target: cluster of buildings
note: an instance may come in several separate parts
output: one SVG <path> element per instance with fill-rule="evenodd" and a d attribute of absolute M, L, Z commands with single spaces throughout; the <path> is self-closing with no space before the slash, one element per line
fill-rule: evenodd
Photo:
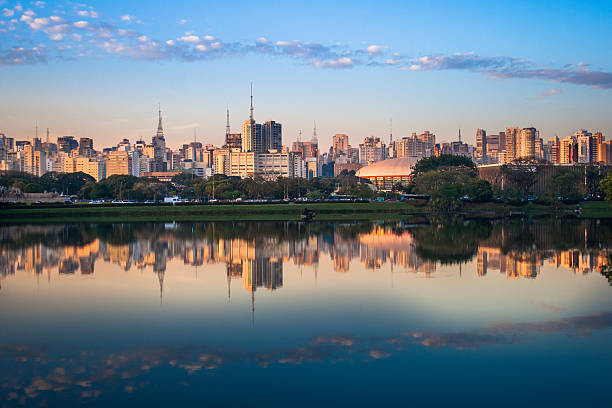
<path fill-rule="evenodd" d="M 505 131 L 490 135 L 483 129 L 478 129 L 476 135 L 476 143 L 475 158 L 478 164 L 501 164 L 510 163 L 517 159 L 523 158 L 528 159 L 539 159 L 555 164 L 597 163 L 606 164 L 612 164 L 612 141 L 606 141 L 601 132 L 593 133 L 583 129 L 579 130 L 573 135 L 560 139 L 556 136 L 546 141 L 539 137 L 539 132 L 533 127 L 526 128 L 508 127 Z"/>
<path fill-rule="evenodd" d="M 157 130 L 150 143 L 140 140 L 133 143 L 126 139 L 111 147 L 96 150 L 92 138 L 67 136 L 58 137 L 56 143 L 50 141 L 48 128 L 45 142 L 37 136 L 29 140 L 16 140 L 0 133 L 0 171 L 19 171 L 39 176 L 51 171 L 61 173 L 83 172 L 90 175 L 97 181 L 115 175 L 150 176 L 166 181 L 179 172 L 189 172 L 204 178 L 217 174 L 245 178 L 260 178 L 271 182 L 279 177 L 294 177 L 311 178 L 336 176 L 345 170 L 358 172 L 361 168 L 367 167 L 358 175 L 372 179 L 379 188 L 388 189 L 391 185 L 409 182 L 412 167 L 420 158 L 449 154 L 470 157 L 481 165 L 508 163 L 520 158 L 536 158 L 559 164 L 586 163 L 612 163 L 612 141 L 606 142 L 602 134 L 580 130 L 573 135 L 562 139 L 557 137 L 544 142 L 535 128 L 508 127 L 505 132 L 489 135 L 482 129 L 477 129 L 475 146 L 462 142 L 460 129 L 457 141 L 436 144 L 436 135 L 429 131 L 393 140 L 391 129 L 387 145 L 380 137 L 368 136 L 356 147 L 351 146 L 348 134 L 334 134 L 329 151 L 320 151 L 315 125 L 312 138 L 303 142 L 301 135 L 290 145 L 284 145 L 282 124 L 272 120 L 257 124 L 253 116 L 253 97 L 251 92 L 250 116 L 242 125 L 239 134 L 231 131 L 228 109 L 225 142 L 221 147 L 194 141 L 174 150 L 166 145 L 160 109 Z M 370 166 L 390 159 L 397 159 L 375 167 Z"/>

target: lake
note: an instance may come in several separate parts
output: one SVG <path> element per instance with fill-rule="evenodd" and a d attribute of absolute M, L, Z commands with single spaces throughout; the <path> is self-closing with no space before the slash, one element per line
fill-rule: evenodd
<path fill-rule="evenodd" d="M 612 222 L 603 220 L 511 219 L 493 221 L 432 218 L 427 220 L 338 223 L 259 222 L 8 225 L 0 226 L 0 406 L 81 406 L 183 405 L 296 407 L 327 406 L 441 406 L 470 404 L 476 406 L 609 406 L 606 391 L 612 366 L 612 277 L 607 266 L 612 248 Z"/>

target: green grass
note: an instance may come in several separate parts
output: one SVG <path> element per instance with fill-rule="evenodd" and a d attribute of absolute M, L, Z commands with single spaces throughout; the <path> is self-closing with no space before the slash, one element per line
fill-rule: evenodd
<path fill-rule="evenodd" d="M 10 223 L 34 223 L 105 222 L 216 221 L 249 220 L 275 221 L 299 220 L 304 207 L 313 210 L 316 214 L 315 219 L 321 221 L 391 219 L 404 219 L 411 216 L 422 216 L 431 214 L 428 207 L 417 206 L 403 202 L 377 202 L 373 203 L 319 203 L 297 204 L 227 204 L 205 205 L 149 206 L 142 205 L 82 206 L 71 206 L 52 208 L 39 207 L 21 208 L 0 208 L 0 222 L 5 224 Z M 458 214 L 470 217 L 487 218 L 497 218 L 507 216 L 510 212 L 523 213 L 528 216 L 545 216 L 572 215 L 576 205 L 562 205 L 555 209 L 554 207 L 531 203 L 523 206 L 512 206 L 501 203 L 467 203 Z M 592 218 L 612 218 L 612 204 L 608 202 L 593 202 L 582 202 L 583 217 Z"/>

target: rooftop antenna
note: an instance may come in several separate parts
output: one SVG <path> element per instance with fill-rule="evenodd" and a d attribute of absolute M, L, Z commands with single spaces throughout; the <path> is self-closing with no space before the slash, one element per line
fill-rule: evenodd
<path fill-rule="evenodd" d="M 461 131 L 459 127 L 458 139 L 459 137 L 459 141 L 461 144 Z"/>
<path fill-rule="evenodd" d="M 253 92 L 252 81 L 250 84 L 251 93 L 250 94 L 250 121 L 253 121 Z"/>
<path fill-rule="evenodd" d="M 46 143 L 49 144 L 50 142 L 49 128 L 47 128 L 46 137 Z"/>
<path fill-rule="evenodd" d="M 318 143 L 317 134 L 316 121 L 314 121 L 313 136 L 313 140 L 311 140 L 315 143 Z"/>
<path fill-rule="evenodd" d="M 35 137 L 38 138 L 38 125 L 36 120 L 35 125 Z"/>
<path fill-rule="evenodd" d="M 393 128 L 392 117 L 390 120 L 390 135 L 389 144 L 391 145 L 393 141 Z"/>
<path fill-rule="evenodd" d="M 226 142 L 227 144 L 227 139 L 230 133 L 231 133 L 230 124 L 229 107 L 227 107 L 226 116 L 227 116 L 226 127 Z"/>

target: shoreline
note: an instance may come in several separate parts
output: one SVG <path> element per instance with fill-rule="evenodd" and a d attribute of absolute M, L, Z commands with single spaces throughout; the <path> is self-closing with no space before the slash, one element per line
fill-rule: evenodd
<path fill-rule="evenodd" d="M 577 217 L 574 213 L 575 205 L 562 204 L 557 207 L 531 203 L 520 206 L 514 206 L 502 203 L 466 203 L 462 209 L 455 212 L 442 214 L 431 212 L 429 207 L 403 202 L 343 203 L 236 204 L 160 205 L 139 205 L 141 204 L 100 206 L 94 205 L 69 205 L 58 207 L 9 208 L 5 207 L 0 210 L 0 224 L 91 222 L 141 222 L 236 221 L 299 221 L 303 210 L 307 208 L 315 212 L 315 221 L 344 221 L 405 219 L 447 215 L 468 218 L 481 218 L 496 219 L 510 217 Z M 581 203 L 582 211 L 582 218 L 612 218 L 612 204 L 604 201 L 587 201 Z"/>

